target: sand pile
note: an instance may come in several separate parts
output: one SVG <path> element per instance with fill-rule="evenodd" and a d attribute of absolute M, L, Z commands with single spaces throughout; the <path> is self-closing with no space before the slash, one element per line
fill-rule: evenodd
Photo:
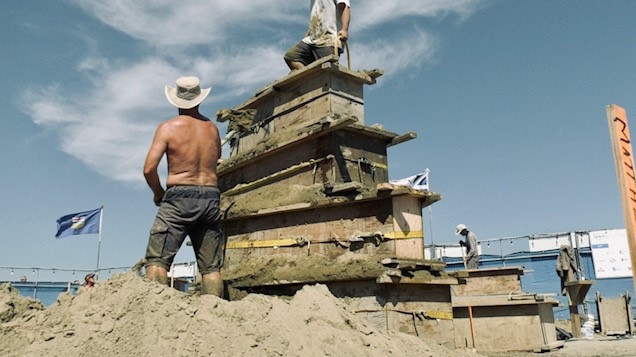
<path fill-rule="evenodd" d="M 21 297 L 20 292 L 9 284 L 2 284 L 0 287 L 0 323 L 8 322 L 17 317 L 27 314 L 32 311 L 37 311 L 44 310 L 44 307 L 40 301 L 28 298 Z"/>
<path fill-rule="evenodd" d="M 0 289 L 0 300 L 7 306 L 18 306 L 0 322 L 0 356 L 7 356 L 155 356 L 399 356 L 439 356 L 472 355 L 467 351 L 450 351 L 443 347 L 406 334 L 379 331 L 348 309 L 345 302 L 334 297 L 324 285 L 306 286 L 289 299 L 251 293 L 240 301 L 227 301 L 211 296 L 191 295 L 147 281 L 131 273 L 115 276 L 90 291 L 76 295 L 61 294 L 57 303 L 45 309 L 16 294 L 13 288 Z M 3 307 L 0 311 L 11 310 Z"/>

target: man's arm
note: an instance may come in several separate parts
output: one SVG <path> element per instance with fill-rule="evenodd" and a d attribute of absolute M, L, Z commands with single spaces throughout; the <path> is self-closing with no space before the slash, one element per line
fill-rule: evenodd
<path fill-rule="evenodd" d="M 348 38 L 348 29 L 350 22 L 350 7 L 343 3 L 339 3 L 338 5 L 339 6 L 342 12 L 341 19 L 341 25 L 342 27 L 338 33 L 339 37 L 341 41 L 346 42 Z"/>
<path fill-rule="evenodd" d="M 471 251 L 467 252 L 467 256 L 476 256 L 478 253 L 478 245 L 477 238 L 475 234 L 471 232 L 470 231 L 467 237 L 468 242 L 470 245 L 470 250 Z"/>
<path fill-rule="evenodd" d="M 158 173 L 158 168 L 160 161 L 167 149 L 167 142 L 165 138 L 165 124 L 161 123 L 158 127 L 144 164 L 144 176 L 148 185 L 152 190 L 154 197 L 153 198 L 155 205 L 159 206 L 166 191 L 162 187 Z"/>

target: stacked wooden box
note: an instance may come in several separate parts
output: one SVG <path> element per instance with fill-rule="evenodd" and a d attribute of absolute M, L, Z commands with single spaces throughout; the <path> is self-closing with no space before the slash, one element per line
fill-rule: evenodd
<path fill-rule="evenodd" d="M 225 228 L 228 241 L 226 256 L 226 276 L 230 276 L 244 260 L 260 256 L 288 254 L 306 255 L 321 254 L 334 257 L 347 252 L 373 255 L 378 254 L 400 258 L 423 259 L 423 229 L 421 209 L 441 198 L 439 194 L 402 187 L 387 187 L 388 178 L 387 147 L 417 137 L 414 133 L 399 135 L 386 131 L 380 126 L 364 126 L 363 84 L 373 84 L 381 71 L 351 71 L 337 64 L 337 57 L 327 57 L 302 70 L 294 72 L 258 91 L 255 96 L 232 110 L 237 113 L 253 113 L 251 120 L 232 121 L 232 115 L 225 116 L 234 135 L 230 138 L 231 155 L 218 168 Z"/>

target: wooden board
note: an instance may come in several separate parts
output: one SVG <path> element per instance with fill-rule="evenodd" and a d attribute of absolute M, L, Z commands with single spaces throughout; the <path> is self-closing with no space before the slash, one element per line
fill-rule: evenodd
<path fill-rule="evenodd" d="M 455 347 L 460 348 L 473 348 L 472 336 L 475 335 L 474 346 L 477 350 L 490 351 L 529 351 L 540 350 L 557 342 L 551 303 L 536 303 L 531 304 L 496 306 L 482 306 L 472 307 L 472 332 L 471 328 L 471 318 L 467 307 L 453 307 L 455 342 Z"/>
<path fill-rule="evenodd" d="M 261 91 L 254 97 L 235 108 L 236 110 L 253 109 L 257 111 L 251 131 L 239 133 L 240 139 L 231 142 L 233 155 L 248 152 L 260 141 L 275 132 L 302 127 L 316 119 L 328 115 L 355 116 L 362 125 L 364 119 L 363 84 L 374 83 L 359 80 L 368 76 L 348 71 L 338 71 L 339 65 L 328 65 L 326 71 L 320 66 L 312 65 L 296 74 L 289 76 Z"/>
<path fill-rule="evenodd" d="M 397 331 L 435 340 L 438 343 L 448 347 L 452 347 L 454 343 L 453 320 L 448 320 L 423 318 L 417 313 L 428 311 L 435 311 L 451 313 L 453 312 L 450 302 L 450 293 L 448 287 L 444 285 L 424 286 L 410 286 L 400 285 L 386 290 L 385 297 L 389 303 L 384 307 L 388 310 L 393 310 L 387 312 L 387 326 L 389 331 Z"/>
<path fill-rule="evenodd" d="M 394 231 L 399 232 L 423 231 L 423 224 L 421 210 L 421 201 L 415 197 L 407 196 L 397 196 L 393 198 L 393 227 Z M 399 239 L 395 240 L 395 253 L 397 258 L 410 259 L 415 259 L 424 260 L 424 239 L 423 238 L 405 239 Z"/>
<path fill-rule="evenodd" d="M 359 232 L 370 231 L 390 231 L 392 227 L 390 205 L 384 205 L 375 201 L 357 203 L 286 212 L 261 216 L 255 216 L 225 221 L 225 230 L 229 242 L 236 241 L 246 241 L 269 240 L 280 238 L 302 236 L 315 241 L 323 240 L 331 242 L 322 244 L 312 244 L 301 247 L 281 247 L 277 249 L 267 248 L 227 249 L 228 264 L 241 264 L 241 259 L 247 259 L 251 256 L 261 256 L 283 254 L 325 254 L 331 256 L 337 256 L 353 249 L 362 254 L 373 254 L 377 252 L 392 253 L 393 246 L 388 242 L 377 246 L 371 242 L 347 246 L 349 237 Z M 333 240 L 334 235 L 345 244 L 342 245 Z"/>
<path fill-rule="evenodd" d="M 294 135 L 290 139 L 272 144 L 262 143 L 263 149 L 255 152 L 243 155 L 236 155 L 225 161 L 218 167 L 219 183 L 222 193 L 238 184 L 249 183 L 301 163 L 326 157 L 332 153 L 331 140 L 323 137 L 328 136 L 334 131 L 355 121 L 355 118 L 345 118 L 323 125 L 318 123 L 313 127 Z"/>
<path fill-rule="evenodd" d="M 612 298 L 602 297 L 597 292 L 596 301 L 599 318 L 599 324 L 602 334 L 606 336 L 611 335 L 631 335 L 633 332 L 631 304 L 629 303 L 629 299 L 624 296 L 617 298 Z"/>
<path fill-rule="evenodd" d="M 478 269 L 475 270 L 461 271 L 454 273 L 450 273 L 450 275 L 460 277 L 458 274 L 462 274 L 460 280 L 460 285 L 454 286 L 453 291 L 456 296 L 469 295 L 504 294 L 518 293 L 522 292 L 521 282 L 520 277 L 523 273 L 523 268 L 517 267 L 506 267 L 504 268 Z"/>
<path fill-rule="evenodd" d="M 447 265 L 446 263 L 441 261 L 427 260 L 414 260 L 406 259 L 388 258 L 384 258 L 381 262 L 384 266 L 397 269 L 404 270 L 409 270 L 413 271 L 417 270 L 438 271 L 444 271 Z"/>
<path fill-rule="evenodd" d="M 415 273 L 413 276 L 397 276 L 386 273 L 377 278 L 376 281 L 379 284 L 404 284 L 427 285 L 458 285 L 457 279 L 449 277 L 422 277 Z"/>
<path fill-rule="evenodd" d="M 276 180 L 272 180 L 268 183 L 282 183 L 306 185 L 321 183 L 333 186 L 342 183 L 357 182 L 368 188 L 375 188 L 377 184 L 388 181 L 388 173 L 386 143 L 376 138 L 370 138 L 361 133 L 345 132 L 337 128 L 340 124 L 334 123 L 334 130 L 329 129 L 317 130 L 303 139 L 294 141 L 282 147 L 282 143 L 266 152 L 249 158 L 229 161 L 220 166 L 218 171 L 220 188 L 223 193 L 239 185 L 245 185 L 268 176 L 274 176 L 281 172 L 310 161 L 321 160 L 331 156 L 331 159 L 318 163 L 316 167 L 312 166 L 288 175 L 278 175 Z"/>
<path fill-rule="evenodd" d="M 547 298 L 541 298 L 537 295 L 536 299 L 531 295 L 526 295 L 526 299 L 514 298 L 515 294 L 502 294 L 494 295 L 496 294 L 489 295 L 485 293 L 481 295 L 452 296 L 452 301 L 453 307 L 484 306 L 507 306 L 532 305 L 540 303 L 550 304 L 552 306 L 556 306 L 559 304 L 558 300 Z"/>

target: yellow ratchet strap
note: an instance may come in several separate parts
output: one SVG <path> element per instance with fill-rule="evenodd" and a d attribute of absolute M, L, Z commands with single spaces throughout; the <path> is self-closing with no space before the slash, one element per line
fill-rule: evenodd
<path fill-rule="evenodd" d="M 419 230 L 421 231 L 410 231 L 406 232 L 400 231 L 396 231 L 384 233 L 383 236 L 386 239 L 406 239 L 419 238 L 423 238 L 423 231 Z"/>
<path fill-rule="evenodd" d="M 268 248 L 281 247 L 298 246 L 302 246 L 308 243 L 306 239 L 302 237 L 296 238 L 286 238 L 271 240 L 248 241 L 244 241 L 226 242 L 226 249 L 235 249 L 258 248 Z"/>

